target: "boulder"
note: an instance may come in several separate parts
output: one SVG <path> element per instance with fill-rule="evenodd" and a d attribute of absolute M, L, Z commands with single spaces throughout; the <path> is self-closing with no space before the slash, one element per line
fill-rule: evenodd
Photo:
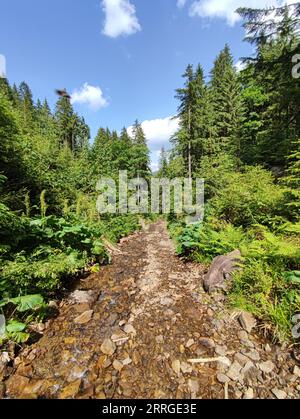
<path fill-rule="evenodd" d="M 241 254 L 239 250 L 235 250 L 227 255 L 219 256 L 214 259 L 210 268 L 209 272 L 205 275 L 203 284 L 206 292 L 210 293 L 215 290 L 220 289 L 226 290 L 228 283 L 230 280 L 233 272 L 241 268 Z"/>

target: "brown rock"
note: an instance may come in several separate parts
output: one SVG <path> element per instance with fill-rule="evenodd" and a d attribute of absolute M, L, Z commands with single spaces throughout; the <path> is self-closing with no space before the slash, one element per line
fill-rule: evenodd
<path fill-rule="evenodd" d="M 79 379 L 70 384 L 65 387 L 64 388 L 61 392 L 60 397 L 62 399 L 74 399 L 79 392 L 80 390 L 81 383 L 81 379 Z"/>
<path fill-rule="evenodd" d="M 256 320 L 252 314 L 247 312 L 242 312 L 239 317 L 239 321 L 242 327 L 246 332 L 251 333 L 254 328 L 255 328 L 257 323 Z"/>
<path fill-rule="evenodd" d="M 92 318 L 94 311 L 92 310 L 90 310 L 83 313 L 74 320 L 75 323 L 78 324 L 85 324 L 89 322 Z"/>

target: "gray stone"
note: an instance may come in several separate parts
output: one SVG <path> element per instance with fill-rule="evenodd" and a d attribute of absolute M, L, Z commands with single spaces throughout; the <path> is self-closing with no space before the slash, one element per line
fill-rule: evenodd
<path fill-rule="evenodd" d="M 246 312 L 242 312 L 239 317 L 239 321 L 243 329 L 249 333 L 253 332 L 252 331 L 256 326 L 256 321 L 254 317 L 251 313 Z"/>
<path fill-rule="evenodd" d="M 230 367 L 226 375 L 232 380 L 234 381 L 238 381 L 241 376 L 241 374 L 242 366 L 236 361 L 234 361 L 234 362 Z"/>
<path fill-rule="evenodd" d="M 70 300 L 75 303 L 80 304 L 94 304 L 98 297 L 97 293 L 94 292 L 96 291 L 83 291 L 77 290 L 75 291 L 69 295 L 69 300 Z"/>
<path fill-rule="evenodd" d="M 239 250 L 236 250 L 224 256 L 219 256 L 214 259 L 210 268 L 209 272 L 205 275 L 203 283 L 205 291 L 210 293 L 217 289 L 226 289 L 228 281 L 231 279 L 232 274 L 235 270 L 240 269 L 241 258 L 241 254 Z"/>
<path fill-rule="evenodd" d="M 212 349 L 216 347 L 215 343 L 212 339 L 208 338 L 200 338 L 199 341 L 200 345 L 201 345 L 209 349 Z"/>
<path fill-rule="evenodd" d="M 265 361 L 267 362 L 264 362 L 260 364 L 259 365 L 259 369 L 260 367 L 261 371 L 267 374 L 269 374 L 275 369 L 275 365 L 270 361 Z"/>
<path fill-rule="evenodd" d="M 256 350 L 252 350 L 252 351 L 245 353 L 243 351 L 243 354 L 249 358 L 254 361 L 260 361 L 261 358 L 259 352 Z"/>
<path fill-rule="evenodd" d="M 234 358 L 237 362 L 244 367 L 249 361 L 249 358 L 244 355 L 240 353 L 236 353 L 234 356 Z"/>

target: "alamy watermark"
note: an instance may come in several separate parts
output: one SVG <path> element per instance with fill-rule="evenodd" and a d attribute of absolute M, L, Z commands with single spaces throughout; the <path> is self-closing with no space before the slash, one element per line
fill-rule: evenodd
<path fill-rule="evenodd" d="M 295 64 L 292 69 L 292 77 L 295 79 L 299 79 L 300 77 L 300 54 L 295 54 L 292 58 L 292 63 Z"/>
<path fill-rule="evenodd" d="M 0 78 L 6 78 L 6 59 L 4 55 L 0 54 Z"/>
<path fill-rule="evenodd" d="M 118 182 L 111 178 L 102 178 L 98 181 L 96 189 L 100 192 L 97 201 L 97 209 L 100 214 L 125 214 L 129 213 L 134 214 L 170 214 L 171 212 L 180 215 L 185 215 L 187 223 L 203 222 L 204 214 L 204 179 L 187 179 L 175 178 L 171 180 L 166 178 L 152 178 L 148 180 L 141 178 L 128 179 L 128 175 L 127 171 L 120 171 Z"/>

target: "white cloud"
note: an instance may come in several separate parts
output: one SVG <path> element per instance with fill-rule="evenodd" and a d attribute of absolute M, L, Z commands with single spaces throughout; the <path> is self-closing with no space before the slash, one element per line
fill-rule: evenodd
<path fill-rule="evenodd" d="M 179 122 L 177 118 L 175 119 L 171 116 L 161 119 L 146 120 L 141 124 L 147 139 L 150 146 L 156 146 L 168 142 L 172 135 L 178 130 L 179 126 Z M 127 129 L 130 136 L 132 133 L 132 126 Z"/>
<path fill-rule="evenodd" d="M 2 78 L 6 77 L 6 60 L 5 56 L 0 54 L 0 78 Z"/>
<path fill-rule="evenodd" d="M 141 30 L 141 27 L 137 18 L 135 6 L 128 0 L 102 0 L 102 7 L 105 14 L 105 21 L 103 30 L 103 34 L 107 36 L 112 38 L 116 38 L 122 35 L 131 35 Z"/>
<path fill-rule="evenodd" d="M 238 73 L 245 69 L 247 65 L 246 63 L 241 60 L 239 60 L 235 65 L 236 70 Z"/>
<path fill-rule="evenodd" d="M 185 5 L 187 1 L 188 0 L 177 0 L 177 7 L 179 8 L 183 8 Z"/>
<path fill-rule="evenodd" d="M 72 94 L 71 99 L 72 104 L 78 103 L 81 104 L 87 104 L 94 112 L 108 105 L 108 102 L 104 96 L 102 91 L 100 87 L 96 86 L 92 86 L 87 83 L 85 83 L 79 90 L 75 90 Z"/>
<path fill-rule="evenodd" d="M 234 26 L 237 22 L 241 20 L 240 16 L 235 12 L 239 7 L 260 8 L 270 7 L 275 6 L 280 6 L 286 3 L 291 4 L 293 0 L 289 0 L 285 1 L 281 0 L 194 0 L 190 8 L 190 15 L 195 16 L 211 18 L 220 18 L 225 19 L 230 26 Z"/>

